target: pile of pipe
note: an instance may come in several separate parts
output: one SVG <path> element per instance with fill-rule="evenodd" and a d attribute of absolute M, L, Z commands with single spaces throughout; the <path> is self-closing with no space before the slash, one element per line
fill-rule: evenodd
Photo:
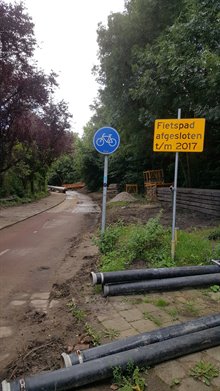
<path fill-rule="evenodd" d="M 91 272 L 91 276 L 93 285 L 99 284 L 102 285 L 103 295 L 105 296 L 110 296 L 147 293 L 148 292 L 167 291 L 190 287 L 204 287 L 214 285 L 220 285 L 220 267 L 219 263 L 214 265 L 200 266 L 189 266 L 165 268 L 155 268 L 128 270 L 122 271 L 97 273 Z"/>
<path fill-rule="evenodd" d="M 82 386 L 112 377 L 115 366 L 125 370 L 129 361 L 138 366 L 152 366 L 168 360 L 174 359 L 182 356 L 220 345 L 220 313 L 217 314 L 198 318 L 194 320 L 129 337 L 83 351 L 69 354 L 63 353 L 62 357 L 65 368 L 60 369 L 52 372 L 45 372 L 32 376 L 14 380 L 10 382 L 4 380 L 0 386 L 0 391 L 58 391 L 75 389 Z"/>

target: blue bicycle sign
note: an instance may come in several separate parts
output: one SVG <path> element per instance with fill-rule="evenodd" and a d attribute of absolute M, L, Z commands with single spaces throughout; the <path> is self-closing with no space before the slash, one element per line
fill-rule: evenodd
<path fill-rule="evenodd" d="M 106 135 L 104 132 L 103 135 L 99 138 L 96 140 L 96 145 L 100 147 L 103 146 L 106 142 L 109 146 L 114 147 L 117 145 L 117 140 L 114 138 L 113 138 L 111 134 Z"/>
<path fill-rule="evenodd" d="M 93 138 L 93 144 L 95 148 L 98 152 L 103 154 L 108 155 L 116 151 L 119 146 L 120 142 L 120 137 L 118 133 L 114 128 L 108 127 L 104 127 L 98 130 L 97 130 Z"/>

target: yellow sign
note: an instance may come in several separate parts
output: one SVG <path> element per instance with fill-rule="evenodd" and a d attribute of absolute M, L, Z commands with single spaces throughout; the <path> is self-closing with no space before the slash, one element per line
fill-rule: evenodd
<path fill-rule="evenodd" d="M 197 119 L 193 118 L 194 119 L 159 119 L 155 121 L 154 133 L 154 137 L 153 152 L 202 152 L 204 143 L 205 123 L 205 119 L 201 118 Z"/>

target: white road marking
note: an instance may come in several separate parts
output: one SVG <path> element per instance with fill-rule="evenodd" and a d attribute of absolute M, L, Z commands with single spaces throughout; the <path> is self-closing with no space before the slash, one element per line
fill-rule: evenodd
<path fill-rule="evenodd" d="M 3 255 L 9 251 L 11 250 L 9 249 L 7 249 L 5 250 L 1 252 L 0 251 L 0 256 L 2 256 Z"/>

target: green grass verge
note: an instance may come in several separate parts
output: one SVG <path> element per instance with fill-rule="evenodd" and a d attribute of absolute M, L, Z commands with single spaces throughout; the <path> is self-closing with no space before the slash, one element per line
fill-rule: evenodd
<path fill-rule="evenodd" d="M 46 190 L 46 192 L 42 192 L 31 195 L 24 197 L 21 198 L 21 197 L 16 196 L 5 198 L 0 199 L 0 206 L 5 207 L 7 207 L 16 206 L 33 202 L 49 196 L 49 194 Z"/>
<path fill-rule="evenodd" d="M 214 241 L 209 239 L 213 232 L 219 231 L 220 228 L 195 230 L 192 232 L 178 231 L 178 239 L 176 249 L 175 260 L 171 260 L 171 233 L 170 229 L 164 228 L 160 223 L 160 213 L 156 218 L 150 219 L 146 224 L 138 225 L 132 224 L 126 225 L 121 222 L 108 227 L 103 235 L 99 236 L 95 241 L 99 247 L 101 254 L 100 270 L 104 272 L 111 271 L 123 270 L 131 267 L 133 261 L 140 260 L 145 261 L 147 267 L 165 267 L 189 265 L 204 265 L 210 263 L 210 259 L 220 257 L 220 239 L 218 238 Z"/>

